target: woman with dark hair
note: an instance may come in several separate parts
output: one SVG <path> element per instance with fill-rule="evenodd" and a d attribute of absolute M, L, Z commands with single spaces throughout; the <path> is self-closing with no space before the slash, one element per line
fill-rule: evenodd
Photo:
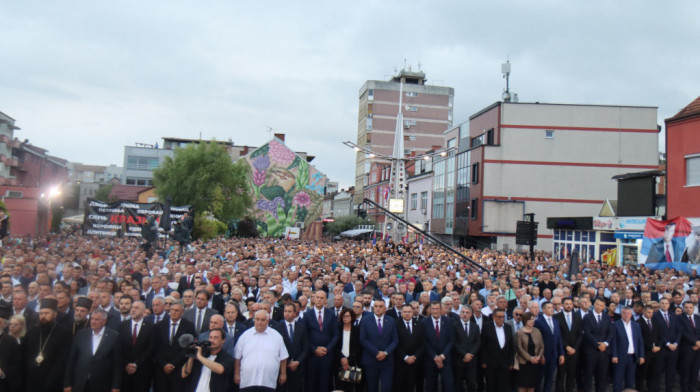
<path fill-rule="evenodd" d="M 222 298 L 224 303 L 227 303 L 231 298 L 231 286 L 229 282 L 225 281 L 224 281 L 220 283 L 221 296 Z"/>
<path fill-rule="evenodd" d="M 342 370 L 349 370 L 350 367 L 360 367 L 361 352 L 360 333 L 359 326 L 354 326 L 355 315 L 351 309 L 343 308 L 340 312 L 339 317 L 340 339 L 335 348 L 335 366 L 331 368 L 336 370 L 334 375 L 335 389 L 347 392 L 362 390 L 361 384 L 356 384 L 344 382 L 339 379 L 339 372 Z"/>
<path fill-rule="evenodd" d="M 535 318 L 532 313 L 526 312 L 522 316 L 523 327 L 515 333 L 516 359 L 516 363 L 519 367 L 517 380 L 518 392 L 533 392 L 541 380 L 542 365 L 544 360 L 544 345 L 541 333 L 537 328 L 534 328 Z"/>

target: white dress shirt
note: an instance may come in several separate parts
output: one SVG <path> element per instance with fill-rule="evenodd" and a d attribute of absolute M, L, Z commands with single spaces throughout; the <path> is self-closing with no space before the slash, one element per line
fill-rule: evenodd
<path fill-rule="evenodd" d="M 502 324 L 501 328 L 494 323 L 496 334 L 499 344 L 499 345 L 503 349 L 506 343 L 506 338 L 504 328 Z"/>
<path fill-rule="evenodd" d="M 105 327 L 104 327 L 97 333 L 92 332 L 92 352 L 94 356 L 96 352 L 103 337 L 105 329 Z"/>
<path fill-rule="evenodd" d="M 260 386 L 274 389 L 277 385 L 277 380 L 279 372 L 280 362 L 288 358 L 288 353 L 282 337 L 278 332 L 273 329 L 268 327 L 261 334 L 254 328 L 249 329 L 241 335 L 235 347 L 234 354 L 234 358 L 240 361 L 240 373 L 241 377 L 240 386 L 241 389 L 252 386 Z"/>
<path fill-rule="evenodd" d="M 623 320 L 623 325 L 627 336 L 628 342 L 628 346 L 627 353 L 630 354 L 634 355 L 635 353 L 634 346 L 634 342 L 632 329 L 631 322 L 624 322 Z"/>

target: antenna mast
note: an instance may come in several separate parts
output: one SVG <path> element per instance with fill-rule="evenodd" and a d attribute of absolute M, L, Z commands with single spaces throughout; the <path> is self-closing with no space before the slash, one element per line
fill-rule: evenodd
<path fill-rule="evenodd" d="M 502 64 L 501 69 L 503 76 L 506 80 L 506 88 L 502 95 L 503 101 L 506 102 L 511 102 L 511 96 L 509 88 L 509 76 L 511 72 L 511 66 L 509 61 L 508 58 L 506 62 Z"/>

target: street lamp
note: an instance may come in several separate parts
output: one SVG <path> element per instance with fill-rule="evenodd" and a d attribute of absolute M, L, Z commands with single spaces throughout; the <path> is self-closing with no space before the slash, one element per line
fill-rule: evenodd
<path fill-rule="evenodd" d="M 41 194 L 40 198 L 44 200 L 48 203 L 48 231 L 52 230 L 51 229 L 51 225 L 53 217 L 52 205 L 54 200 L 61 196 L 62 192 L 59 186 L 55 186 L 51 188 L 46 192 Z"/>

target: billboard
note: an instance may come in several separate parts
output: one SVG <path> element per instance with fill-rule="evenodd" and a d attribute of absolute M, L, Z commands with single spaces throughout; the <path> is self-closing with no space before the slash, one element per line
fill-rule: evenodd
<path fill-rule="evenodd" d="M 664 221 L 648 219 L 645 228 L 639 262 L 652 269 L 674 268 L 679 270 L 688 272 L 693 269 L 700 267 L 700 226 L 693 226 L 684 216 L 670 220 Z"/>
<path fill-rule="evenodd" d="M 88 198 L 85 210 L 84 221 L 84 234 L 111 237 L 120 237 L 124 236 L 141 237 L 141 227 L 146 221 L 149 216 L 154 216 L 159 223 L 165 207 L 160 203 L 139 203 L 127 201 L 118 201 L 108 203 Z M 170 206 L 170 221 L 178 220 L 187 212 L 193 217 L 192 206 Z M 162 235 L 164 229 L 158 228 Z"/>

